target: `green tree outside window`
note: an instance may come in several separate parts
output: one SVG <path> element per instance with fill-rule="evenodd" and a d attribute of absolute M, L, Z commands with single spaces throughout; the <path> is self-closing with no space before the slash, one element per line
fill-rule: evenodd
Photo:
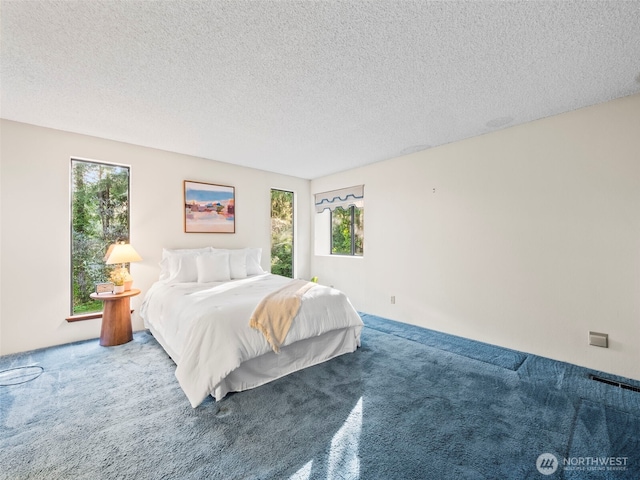
<path fill-rule="evenodd" d="M 294 240 L 294 196 L 293 192 L 271 189 L 271 273 L 291 278 L 293 278 L 294 273 L 293 262 Z"/>
<path fill-rule="evenodd" d="M 331 213 L 331 223 L 332 227 L 331 234 L 331 254 L 345 255 L 363 256 L 363 244 L 364 230 L 363 226 L 364 220 L 364 209 L 353 206 L 346 209 L 339 207 L 335 208 Z"/>
<path fill-rule="evenodd" d="M 72 232 L 71 258 L 72 262 L 72 306 L 71 310 L 74 315 L 94 312 L 102 310 L 102 302 L 92 300 L 89 296 L 95 289 L 95 283 L 108 281 L 110 270 L 114 267 L 105 265 L 103 259 L 107 249 L 113 242 L 129 240 L 129 168 L 121 166 L 71 159 L 71 176 L 72 196 L 71 200 Z"/>

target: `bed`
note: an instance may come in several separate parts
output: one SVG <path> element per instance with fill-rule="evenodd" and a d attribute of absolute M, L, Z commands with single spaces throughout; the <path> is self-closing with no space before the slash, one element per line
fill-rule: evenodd
<path fill-rule="evenodd" d="M 291 373 L 356 350 L 360 345 L 360 335 L 363 322 L 344 293 L 323 285 L 307 285 L 299 299 L 299 308 L 281 345 L 274 346 L 260 329 L 250 327 L 250 319 L 266 297 L 285 290 L 296 281 L 266 272 L 260 266 L 261 249 L 239 249 L 231 250 L 204 248 L 202 249 L 164 250 L 160 277 L 146 293 L 140 311 L 145 325 L 177 365 L 175 374 L 192 407 L 197 407 L 209 394 L 219 401 L 228 394 L 254 388 Z"/>

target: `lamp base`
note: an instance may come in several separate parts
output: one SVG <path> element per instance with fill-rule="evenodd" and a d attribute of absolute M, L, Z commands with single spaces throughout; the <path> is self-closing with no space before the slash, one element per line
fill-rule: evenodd
<path fill-rule="evenodd" d="M 133 280 L 128 281 L 124 282 L 124 290 L 127 291 L 131 290 L 133 282 Z"/>

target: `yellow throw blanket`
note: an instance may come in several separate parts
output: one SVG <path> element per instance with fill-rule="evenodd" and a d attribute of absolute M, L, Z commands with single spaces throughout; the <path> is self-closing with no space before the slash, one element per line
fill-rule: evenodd
<path fill-rule="evenodd" d="M 262 299 L 254 311 L 249 322 L 250 327 L 260 331 L 265 337 L 267 341 L 271 346 L 274 352 L 279 353 L 280 347 L 284 341 L 288 333 L 292 323 L 300 308 L 302 296 L 311 288 L 317 284 L 303 280 L 293 280 L 283 287 L 271 293 Z"/>

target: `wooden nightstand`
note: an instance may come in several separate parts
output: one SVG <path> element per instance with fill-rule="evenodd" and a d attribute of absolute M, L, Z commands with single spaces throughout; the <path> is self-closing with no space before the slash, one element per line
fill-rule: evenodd
<path fill-rule="evenodd" d="M 92 293 L 90 297 L 96 300 L 103 301 L 104 305 L 100 338 L 100 346 L 114 346 L 126 343 L 133 339 L 132 332 L 130 302 L 130 297 L 140 294 L 140 289 L 132 289 L 123 293 L 115 294 L 100 294 Z"/>

